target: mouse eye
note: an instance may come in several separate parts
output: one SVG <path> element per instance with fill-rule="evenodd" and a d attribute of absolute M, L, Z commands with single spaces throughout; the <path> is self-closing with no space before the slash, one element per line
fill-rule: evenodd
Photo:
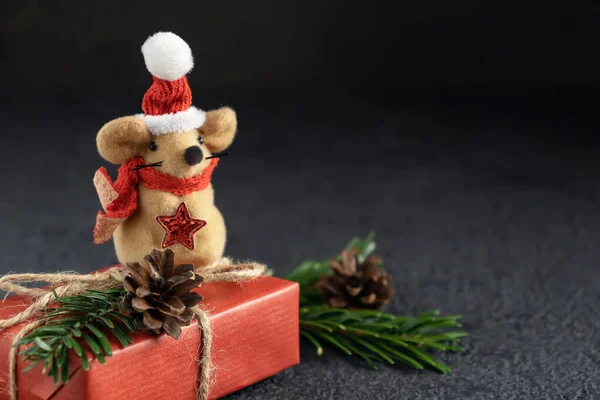
<path fill-rule="evenodd" d="M 201 146 L 204 142 L 204 141 L 202 137 L 198 137 L 198 141 Z"/>
<path fill-rule="evenodd" d="M 149 148 L 151 151 L 155 151 L 157 150 L 157 146 L 154 141 L 152 141 L 149 146 Z"/>

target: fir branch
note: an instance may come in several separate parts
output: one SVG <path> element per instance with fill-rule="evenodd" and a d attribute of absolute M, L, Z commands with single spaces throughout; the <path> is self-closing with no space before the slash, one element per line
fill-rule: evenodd
<path fill-rule="evenodd" d="M 450 372 L 449 367 L 425 352 L 429 350 L 458 351 L 465 350 L 457 344 L 467 333 L 451 329 L 461 327 L 458 321 L 461 317 L 456 315 L 440 317 L 436 311 L 428 311 L 416 316 L 397 316 L 375 310 L 360 309 L 356 310 L 333 308 L 324 305 L 325 299 L 315 286 L 321 275 L 331 273 L 330 266 L 331 260 L 321 261 L 304 261 L 285 278 L 300 283 L 300 334 L 315 346 L 319 355 L 323 354 L 323 344 L 327 344 L 349 355 L 355 355 L 365 360 L 372 368 L 377 369 L 377 362 L 386 362 L 390 364 L 402 363 L 418 370 L 428 366 L 442 373 Z M 361 263 L 375 251 L 374 233 L 370 233 L 366 238 L 354 237 L 344 250 L 356 250 Z"/>
<path fill-rule="evenodd" d="M 43 362 L 42 374 L 48 372 L 48 376 L 53 377 L 55 385 L 62 381 L 67 384 L 69 377 L 68 354 L 71 350 L 80 358 L 83 369 L 89 371 L 89 363 L 86 352 L 86 348 L 97 358 L 100 363 L 104 363 L 106 358 L 112 355 L 111 345 L 104 331 L 109 332 L 125 347 L 133 343 L 130 333 L 138 330 L 134 320 L 122 312 L 121 305 L 124 293 L 121 289 L 111 289 L 105 292 L 89 290 L 80 295 L 57 298 L 58 307 L 48 310 L 40 319 L 48 322 L 36 329 L 13 346 L 29 346 L 19 353 L 30 363 L 25 369 L 25 372 Z"/>
<path fill-rule="evenodd" d="M 325 343 L 349 355 L 356 355 L 364 359 L 372 368 L 377 369 L 377 362 L 386 362 L 390 364 L 402 363 L 418 370 L 428 366 L 444 374 L 451 370 L 448 366 L 425 352 L 429 350 L 464 351 L 457 343 L 467 333 L 462 331 L 443 331 L 448 328 L 460 328 L 459 316 L 438 317 L 436 311 L 426 312 L 414 317 L 406 316 L 395 316 L 391 314 L 369 310 L 352 310 L 332 308 L 325 306 L 309 306 L 300 309 L 300 327 L 302 336 L 308 339 L 317 349 L 319 356 Z"/>
<path fill-rule="evenodd" d="M 376 244 L 374 240 L 375 236 L 374 232 L 370 232 L 365 238 L 356 237 L 352 238 L 344 250 L 356 250 L 358 255 L 359 262 L 364 262 L 366 258 L 372 254 L 376 248 Z"/>

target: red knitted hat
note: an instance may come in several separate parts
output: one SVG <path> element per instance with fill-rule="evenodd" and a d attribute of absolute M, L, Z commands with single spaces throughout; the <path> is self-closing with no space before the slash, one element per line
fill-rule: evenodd
<path fill-rule="evenodd" d="M 159 135 L 175 132 L 187 131 L 201 127 L 205 121 L 205 112 L 192 106 L 192 95 L 186 76 L 192 69 L 194 64 L 190 47 L 185 41 L 175 34 L 170 32 L 158 32 L 147 39 L 142 47 L 142 51 L 147 69 L 153 76 L 154 82 L 145 94 L 142 104 L 143 114 L 135 115 L 144 122 L 152 134 Z"/>

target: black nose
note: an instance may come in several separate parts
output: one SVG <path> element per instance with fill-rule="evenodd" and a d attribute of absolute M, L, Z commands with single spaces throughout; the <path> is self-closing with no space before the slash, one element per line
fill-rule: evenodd
<path fill-rule="evenodd" d="M 201 162 L 203 158 L 203 154 L 199 146 L 193 146 L 186 149 L 184 156 L 186 163 L 192 166 L 197 164 Z"/>

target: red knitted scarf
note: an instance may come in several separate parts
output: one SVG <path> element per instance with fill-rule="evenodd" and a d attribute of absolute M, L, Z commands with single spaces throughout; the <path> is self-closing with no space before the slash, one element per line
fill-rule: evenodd
<path fill-rule="evenodd" d="M 117 180 L 113 183 L 105 168 L 100 168 L 97 173 L 101 173 L 118 195 L 115 199 L 105 206 L 106 214 L 99 212 L 95 229 L 95 238 L 101 229 L 103 231 L 101 221 L 112 220 L 116 222 L 131 216 L 138 209 L 138 198 L 137 185 L 141 184 L 147 188 L 171 193 L 180 196 L 186 195 L 207 188 L 211 181 L 212 172 L 218 163 L 219 159 L 215 158 L 211 160 L 209 165 L 198 175 L 187 178 L 177 178 L 158 171 L 152 167 L 135 170 L 135 167 L 146 163 L 142 157 L 136 157 L 119 167 Z"/>

